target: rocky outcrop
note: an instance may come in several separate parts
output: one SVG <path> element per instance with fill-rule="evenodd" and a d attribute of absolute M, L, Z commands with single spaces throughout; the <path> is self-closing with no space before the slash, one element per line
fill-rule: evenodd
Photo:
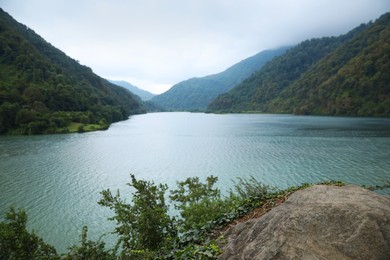
<path fill-rule="evenodd" d="M 224 234 L 228 240 L 219 259 L 390 259 L 390 197 L 380 195 L 374 192 L 358 187 L 349 185 L 340 187 L 335 186 L 318 185 L 296 192 L 289 197 L 286 202 L 275 208 L 258 219 L 253 219 L 239 224 Z"/>

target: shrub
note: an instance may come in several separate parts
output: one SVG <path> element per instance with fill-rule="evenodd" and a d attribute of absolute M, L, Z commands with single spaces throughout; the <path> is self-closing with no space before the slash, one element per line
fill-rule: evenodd
<path fill-rule="evenodd" d="M 105 249 L 105 244 L 104 242 L 99 240 L 96 242 L 87 239 L 87 236 L 88 230 L 87 226 L 84 226 L 80 237 L 80 246 L 73 246 L 69 248 L 69 251 L 67 257 L 66 255 L 66 259 L 105 259 L 107 260 L 112 259 L 116 259 L 114 252 L 110 252 L 110 251 Z"/>
<path fill-rule="evenodd" d="M 252 175 L 249 179 L 238 178 L 238 182 L 234 184 L 234 188 L 231 192 L 236 194 L 242 199 L 260 200 L 264 200 L 268 198 L 272 193 L 277 191 L 276 187 L 271 187 L 262 183 L 254 178 Z"/>
<path fill-rule="evenodd" d="M 214 184 L 217 182 L 218 178 L 213 176 L 208 176 L 205 183 L 201 183 L 198 177 L 188 178 L 183 182 L 177 182 L 178 189 L 170 191 L 171 195 L 169 196 L 174 205 L 175 208 L 180 211 L 181 219 L 179 220 L 181 229 L 183 232 L 196 228 L 200 228 L 210 221 L 222 214 L 220 213 L 224 210 L 219 188 L 214 188 Z"/>
<path fill-rule="evenodd" d="M 120 197 L 119 190 L 114 197 L 109 189 L 101 192 L 103 197 L 99 202 L 100 205 L 107 207 L 115 211 L 115 216 L 109 219 L 117 221 L 117 226 L 114 231 L 119 235 L 118 246 L 122 246 L 122 257 L 134 257 L 134 254 L 139 255 L 139 252 L 145 250 L 145 252 L 151 251 L 155 251 L 164 246 L 165 242 L 176 235 L 176 232 L 172 220 L 167 213 L 168 207 L 165 203 L 164 196 L 167 186 L 161 184 L 157 186 L 152 182 L 141 180 L 137 180 L 134 175 L 131 175 L 131 181 L 128 185 L 135 189 L 131 200 L 132 204 L 128 204 Z"/>
<path fill-rule="evenodd" d="M 27 215 L 25 211 L 21 209 L 17 211 L 12 207 L 7 214 L 6 212 L 6 217 L 5 221 L 0 223 L 0 259 L 60 259 L 54 247 L 47 244 L 33 232 L 31 233 L 26 230 L 27 219 Z"/>

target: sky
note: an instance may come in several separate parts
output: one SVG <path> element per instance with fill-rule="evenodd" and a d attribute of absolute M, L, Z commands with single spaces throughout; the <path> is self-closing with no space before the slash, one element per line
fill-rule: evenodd
<path fill-rule="evenodd" d="M 390 0 L 0 0 L 0 7 L 20 22 L 32 29 L 47 41 L 84 65 L 91 67 L 96 74 L 107 79 L 126 81 L 136 86 L 156 94 L 162 93 L 178 82 L 194 77 L 200 77 L 221 72 L 234 64 L 263 50 L 296 44 L 304 40 L 316 37 L 335 36 L 346 33 L 358 25 L 374 20 L 382 14 L 390 11 Z"/>

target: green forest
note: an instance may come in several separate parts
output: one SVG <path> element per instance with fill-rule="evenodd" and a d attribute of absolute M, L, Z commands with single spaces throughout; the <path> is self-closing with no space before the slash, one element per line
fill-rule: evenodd
<path fill-rule="evenodd" d="M 129 91 L 97 76 L 91 69 L 81 64 L 47 42 L 26 26 L 19 23 L 0 9 L 0 134 L 39 134 L 80 132 L 107 129 L 111 123 L 126 119 L 132 114 L 144 113 L 147 109 L 153 111 L 159 110 L 178 111 L 182 110 L 203 111 L 207 108 L 207 112 L 248 112 L 361 116 L 390 116 L 390 58 L 390 45 L 388 41 L 390 37 L 390 14 L 385 14 L 375 21 L 359 26 L 345 35 L 307 40 L 290 49 L 284 48 L 262 52 L 239 63 L 220 73 L 201 78 L 194 78 L 178 83 L 166 92 L 145 103 Z"/>
<path fill-rule="evenodd" d="M 292 48 L 283 55 L 275 58 L 258 71 L 228 92 L 221 95 L 209 105 L 208 112 L 251 112 L 331 115 L 366 116 L 390 116 L 390 12 L 383 15 L 374 22 L 363 24 L 346 34 L 338 37 L 329 37 L 307 40 Z"/>
<path fill-rule="evenodd" d="M 221 94 L 228 91 L 248 77 L 254 72 L 258 70 L 268 61 L 277 56 L 282 54 L 286 51 L 287 47 L 263 51 L 236 64 L 230 67 L 224 71 L 216 74 L 203 77 L 189 79 L 176 84 L 170 89 L 164 93 L 154 97 L 152 102 L 165 110 L 172 111 L 205 111 L 210 102 Z"/>
<path fill-rule="evenodd" d="M 0 8 L 0 134 L 29 134 L 79 132 L 102 129 L 106 129 L 112 122 L 127 119 L 129 115 L 144 112 L 140 99 L 127 90 L 112 84 L 93 73 L 91 69 L 70 58 L 42 38 L 26 26 L 17 22 Z"/>

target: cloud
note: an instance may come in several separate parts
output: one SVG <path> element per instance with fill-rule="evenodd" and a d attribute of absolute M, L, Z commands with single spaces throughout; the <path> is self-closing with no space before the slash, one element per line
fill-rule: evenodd
<path fill-rule="evenodd" d="M 107 78 L 133 80 L 129 82 L 147 90 L 161 92 L 177 82 L 196 76 L 202 76 L 219 72 L 239 61 L 265 49 L 297 43 L 308 38 L 342 34 L 364 22 L 367 22 L 390 10 L 390 1 L 386 0 L 275 0 L 271 1 L 261 0 L 144 0 L 140 1 L 110 0 L 0 0 L 0 6 L 21 22 L 26 24 L 47 40 L 70 56 L 91 67 L 98 74 Z"/>

